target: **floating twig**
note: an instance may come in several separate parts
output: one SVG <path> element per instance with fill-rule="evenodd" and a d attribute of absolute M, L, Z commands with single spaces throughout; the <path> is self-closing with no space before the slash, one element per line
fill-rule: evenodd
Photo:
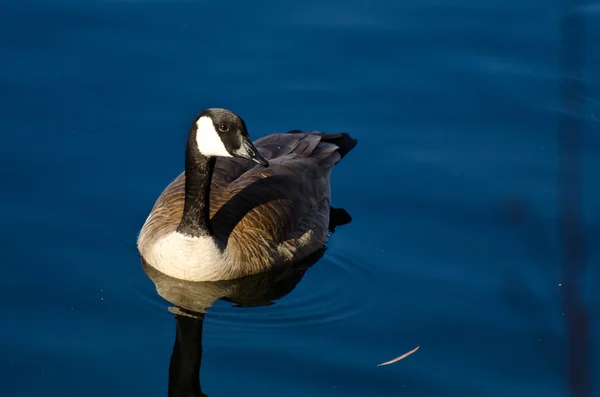
<path fill-rule="evenodd" d="M 399 361 L 416 352 L 420 347 L 421 346 L 417 346 L 417 347 L 410 351 L 396 358 L 391 360 L 377 365 L 378 367 L 381 366 L 392 364 Z"/>

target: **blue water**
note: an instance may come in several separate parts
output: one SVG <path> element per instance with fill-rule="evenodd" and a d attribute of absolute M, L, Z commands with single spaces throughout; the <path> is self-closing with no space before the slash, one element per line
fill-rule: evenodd
<path fill-rule="evenodd" d="M 159 192 L 182 170 L 185 138 L 192 118 L 205 107 L 227 107 L 244 117 L 253 138 L 297 128 L 350 132 L 360 144 L 333 172 L 333 204 L 349 211 L 354 221 L 335 230 L 324 257 L 308 270 L 295 287 L 273 305 L 242 308 L 221 299 L 208 308 L 202 324 L 201 387 L 209 396 L 569 396 L 565 310 L 562 304 L 562 242 L 557 231 L 558 119 L 566 111 L 560 97 L 561 16 L 566 12 L 581 14 L 586 22 L 583 71 L 577 75 L 586 87 L 582 110 L 574 116 L 582 123 L 583 226 L 588 251 L 582 293 L 589 323 L 592 390 L 599 394 L 600 352 L 599 240 L 600 236 L 600 78 L 600 2 L 568 10 L 566 2 L 458 0 L 253 2 L 63 0 L 42 2 L 9 0 L 0 3 L 0 156 L 3 274 L 1 279 L 0 388 L 1 396 L 166 396 L 177 321 L 169 308 L 179 305 L 157 292 L 157 286 L 142 269 L 135 246 L 137 234 Z M 392 365 L 376 367 L 418 346 L 418 352 Z"/>

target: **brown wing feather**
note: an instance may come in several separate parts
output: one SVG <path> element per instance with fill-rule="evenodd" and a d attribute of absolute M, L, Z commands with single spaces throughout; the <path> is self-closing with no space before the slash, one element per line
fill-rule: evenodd
<path fill-rule="evenodd" d="M 327 233 L 329 210 L 329 172 L 324 172 L 316 160 L 310 158 L 288 155 L 272 161 L 268 168 L 255 167 L 243 174 L 236 180 L 227 185 L 218 180 L 213 182 L 211 196 L 211 221 L 216 239 L 226 244 L 233 244 L 231 252 L 236 254 L 236 261 L 246 261 L 249 257 L 258 262 L 257 267 L 272 261 L 275 253 L 284 261 L 295 259 L 298 248 L 315 249 L 324 243 Z M 301 239 L 309 230 L 312 234 L 311 238 Z"/>
<path fill-rule="evenodd" d="M 146 256 L 146 250 L 150 249 L 162 236 L 171 232 L 177 228 L 181 220 L 183 214 L 185 178 L 184 172 L 182 173 L 166 187 L 156 201 L 144 225 L 138 238 L 138 247 L 141 251 L 142 256 Z"/>

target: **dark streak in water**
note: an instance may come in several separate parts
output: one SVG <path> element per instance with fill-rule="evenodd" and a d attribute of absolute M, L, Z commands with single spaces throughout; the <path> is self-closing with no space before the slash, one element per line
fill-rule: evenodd
<path fill-rule="evenodd" d="M 590 374 L 590 341 L 589 320 L 582 298 L 582 279 L 585 269 L 585 250 L 582 220 L 581 145 L 583 128 L 581 118 L 585 89 L 582 76 L 585 52 L 585 23 L 583 14 L 579 12 L 567 12 L 562 21 L 560 65 L 563 76 L 561 89 L 564 112 L 560 113 L 558 137 L 559 163 L 558 187 L 559 209 L 559 231 L 561 239 L 564 243 L 563 265 L 564 290 L 562 295 L 567 329 L 567 372 L 569 393 L 573 397 L 592 397 L 592 388 Z M 580 0 L 572 0 L 571 11 L 581 4 Z"/>

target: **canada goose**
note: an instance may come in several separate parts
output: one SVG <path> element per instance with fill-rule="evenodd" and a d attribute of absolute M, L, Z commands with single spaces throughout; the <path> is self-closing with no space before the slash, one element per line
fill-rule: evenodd
<path fill-rule="evenodd" d="M 185 171 L 167 186 L 155 203 L 139 234 L 137 244 L 141 256 L 150 265 L 168 276 L 188 281 L 209 281 L 228 280 L 261 272 L 298 261 L 321 247 L 327 239 L 330 211 L 330 171 L 358 142 L 345 133 L 337 134 L 294 131 L 266 136 L 252 143 L 243 119 L 227 109 L 211 108 L 202 112 L 194 119 L 188 136 L 185 157 Z"/>

